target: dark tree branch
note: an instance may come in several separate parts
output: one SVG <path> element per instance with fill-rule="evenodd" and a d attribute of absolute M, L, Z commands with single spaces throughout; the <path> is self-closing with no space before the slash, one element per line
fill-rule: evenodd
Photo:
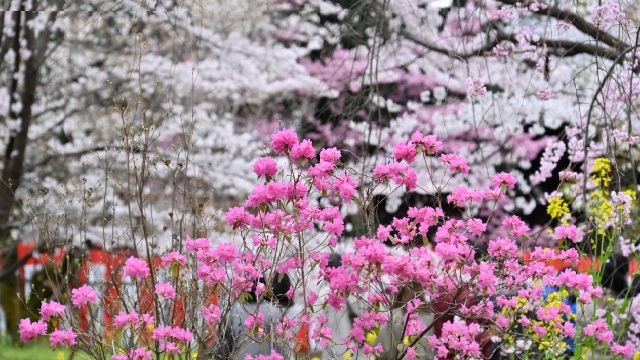
<path fill-rule="evenodd" d="M 570 21 L 574 27 L 583 33 L 598 41 L 601 41 L 619 51 L 629 48 L 630 46 L 616 37 L 606 32 L 599 29 L 591 24 L 584 18 L 580 14 L 560 9 L 556 7 L 549 7 L 546 9 L 541 9 L 535 12 L 537 14 L 554 18 L 563 21 Z M 520 2 L 525 7 L 534 1 L 506 0 L 498 0 L 501 2 L 508 5 L 515 5 Z"/>
<path fill-rule="evenodd" d="M 561 57 L 578 55 L 579 54 L 589 54 L 595 56 L 604 58 L 616 61 L 619 57 L 620 53 L 614 49 L 602 47 L 596 44 L 592 44 L 586 41 L 584 42 L 576 42 L 564 40 L 541 39 L 538 43 L 538 45 L 545 44 L 549 49 L 548 54 Z"/>
<path fill-rule="evenodd" d="M 489 41 L 482 47 L 476 50 L 471 51 L 467 53 L 460 53 L 455 50 L 439 47 L 432 43 L 425 41 L 412 34 L 407 31 L 404 31 L 400 34 L 409 40 L 430 50 L 439 53 L 452 57 L 463 59 L 467 59 L 478 56 L 483 56 L 486 52 L 490 52 L 502 39 L 498 36 L 493 40 Z"/>
<path fill-rule="evenodd" d="M 547 53 L 553 55 L 561 57 L 566 56 L 574 56 L 580 54 L 587 54 L 616 61 L 620 61 L 620 53 L 613 49 L 606 47 L 599 46 L 588 41 L 578 42 L 563 40 L 556 40 L 543 38 L 536 42 L 531 42 L 531 45 L 540 46 L 544 45 L 548 48 Z M 507 34 L 500 30 L 493 28 L 492 30 L 493 34 L 483 47 L 465 53 L 461 53 L 451 49 L 439 47 L 434 44 L 420 39 L 407 31 L 403 31 L 402 34 L 405 38 L 430 50 L 439 53 L 452 57 L 464 60 L 474 57 L 483 56 L 487 53 L 492 51 L 494 47 L 503 41 L 515 42 L 515 34 Z"/>

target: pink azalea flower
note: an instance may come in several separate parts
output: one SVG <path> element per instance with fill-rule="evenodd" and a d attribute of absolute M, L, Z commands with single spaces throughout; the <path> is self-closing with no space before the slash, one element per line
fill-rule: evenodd
<path fill-rule="evenodd" d="M 137 313 L 133 309 L 128 313 L 122 312 L 122 311 L 117 315 L 114 318 L 115 326 L 121 328 L 125 327 L 129 324 L 135 326 L 139 323 L 140 319 Z"/>
<path fill-rule="evenodd" d="M 39 335 L 44 335 L 47 329 L 47 325 L 44 321 L 40 320 L 32 323 L 30 319 L 26 318 L 20 321 L 19 328 L 20 337 L 23 342 L 27 342 L 32 339 L 37 337 Z"/>
<path fill-rule="evenodd" d="M 428 155 L 435 155 L 439 151 L 443 150 L 443 145 L 441 141 L 437 140 L 437 136 L 433 135 L 428 135 L 424 136 L 421 132 L 417 131 L 412 134 L 411 138 L 411 142 L 417 146 L 422 148 Z"/>
<path fill-rule="evenodd" d="M 95 304 L 98 302 L 97 292 L 91 287 L 87 285 L 83 285 L 82 287 L 72 290 L 72 303 L 77 307 L 90 303 Z"/>
<path fill-rule="evenodd" d="M 156 284 L 155 290 L 155 294 L 157 294 L 162 299 L 171 299 L 175 298 L 175 291 L 173 287 L 170 283 L 163 282 L 161 283 Z"/>
<path fill-rule="evenodd" d="M 161 343 L 160 346 L 159 350 L 165 352 L 169 354 L 178 354 L 182 353 L 180 347 L 176 344 L 172 342 L 164 342 L 166 343 Z"/>
<path fill-rule="evenodd" d="M 338 150 L 334 147 L 335 148 L 323 149 L 320 153 L 320 158 L 321 162 L 332 163 L 332 164 L 336 162 L 341 158 L 341 154 L 339 150 Z"/>
<path fill-rule="evenodd" d="M 185 265 L 186 263 L 186 257 L 183 255 L 176 251 L 172 251 L 166 255 L 161 258 L 162 263 L 163 267 L 168 267 L 172 265 Z"/>
<path fill-rule="evenodd" d="M 293 160 L 309 160 L 315 158 L 315 150 L 310 140 L 306 139 L 301 142 L 295 145 L 291 148 L 291 152 L 290 154 Z"/>
<path fill-rule="evenodd" d="M 486 231 L 487 225 L 482 222 L 482 220 L 473 218 L 475 219 L 471 219 L 467 220 L 467 227 L 470 233 L 474 235 L 475 236 L 479 237 Z"/>
<path fill-rule="evenodd" d="M 42 320 L 47 321 L 52 317 L 61 316 L 65 313 L 65 306 L 55 301 L 51 301 L 49 302 L 43 302 L 41 306 L 40 313 L 42 316 Z"/>
<path fill-rule="evenodd" d="M 125 275 L 135 279 L 135 278 L 144 279 L 150 277 L 150 270 L 148 265 L 146 261 L 145 261 L 132 256 L 127 259 L 123 268 Z"/>
<path fill-rule="evenodd" d="M 189 235 L 186 238 L 185 245 L 189 251 L 194 252 L 199 250 L 203 250 L 210 249 L 211 247 L 211 243 L 209 239 L 205 238 L 198 238 L 194 240 L 191 239 Z"/>
<path fill-rule="evenodd" d="M 216 247 L 214 252 L 217 260 L 219 263 L 230 263 L 233 261 L 238 259 L 241 255 L 237 248 L 235 244 L 228 242 L 219 243 Z"/>
<path fill-rule="evenodd" d="M 207 307 L 202 307 L 203 314 L 206 321 L 213 324 L 213 323 L 217 323 L 220 319 L 222 314 L 222 310 L 216 305 L 212 304 Z"/>
<path fill-rule="evenodd" d="M 152 353 L 151 351 L 146 349 L 147 348 L 138 348 L 136 349 L 132 349 L 129 354 L 129 359 L 132 360 L 151 360 L 152 358 Z"/>
<path fill-rule="evenodd" d="M 440 161 L 446 164 L 448 164 L 448 168 L 451 172 L 455 172 L 459 171 L 464 174 L 468 174 L 470 169 L 467 164 L 467 160 L 452 153 L 450 154 L 442 154 L 439 158 Z"/>
<path fill-rule="evenodd" d="M 51 346 L 55 348 L 61 345 L 72 346 L 76 344 L 77 335 L 73 333 L 72 329 L 65 330 L 67 331 L 61 330 L 56 330 L 51 333 L 49 337 Z"/>
<path fill-rule="evenodd" d="M 342 198 L 345 203 L 351 203 L 353 197 L 357 194 L 356 188 L 357 184 L 353 178 L 345 173 L 340 175 L 335 179 L 333 187 L 335 192 Z"/>
<path fill-rule="evenodd" d="M 287 150 L 291 150 L 298 142 L 298 136 L 293 130 L 289 129 L 284 129 L 271 135 L 271 146 L 276 154 L 283 154 Z"/>
<path fill-rule="evenodd" d="M 627 342 L 627 344 L 623 346 L 619 344 L 615 343 L 613 344 L 611 348 L 612 352 L 616 355 L 621 355 L 623 358 L 628 359 L 633 357 L 634 351 L 633 345 L 631 342 Z"/>
<path fill-rule="evenodd" d="M 260 177 L 267 177 L 272 178 L 277 174 L 278 170 L 277 163 L 270 157 L 265 157 L 258 160 L 254 163 L 253 168 L 254 172 Z"/>
<path fill-rule="evenodd" d="M 245 211 L 244 207 L 231 207 L 227 212 L 225 217 L 228 225 L 232 227 L 233 229 L 237 229 L 245 226 L 249 224 L 251 219 L 251 214 Z"/>
<path fill-rule="evenodd" d="M 177 327 L 171 327 L 167 332 L 168 335 L 172 337 L 176 340 L 183 343 L 187 343 L 192 341 L 193 339 L 193 334 L 189 330 Z"/>
<path fill-rule="evenodd" d="M 447 202 L 454 205 L 458 207 L 464 207 L 471 198 L 471 191 L 465 186 L 462 185 L 455 188 L 447 197 Z"/>
<path fill-rule="evenodd" d="M 497 187 L 505 186 L 508 189 L 513 189 L 516 183 L 516 180 L 514 176 L 509 173 L 501 172 L 493 177 L 492 182 L 492 186 Z"/>
<path fill-rule="evenodd" d="M 410 143 L 409 144 L 403 143 L 399 143 L 395 145 L 393 152 L 393 156 L 396 161 L 400 161 L 404 160 L 408 163 L 414 162 L 416 158 L 416 149 L 414 145 Z"/>
<path fill-rule="evenodd" d="M 564 239 L 568 239 L 575 243 L 582 241 L 582 237 L 578 228 L 574 225 L 561 225 L 555 228 L 554 233 L 555 237 L 559 240 Z"/>

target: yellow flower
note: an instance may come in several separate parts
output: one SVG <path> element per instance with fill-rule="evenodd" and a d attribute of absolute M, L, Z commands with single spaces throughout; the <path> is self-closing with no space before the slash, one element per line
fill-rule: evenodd
<path fill-rule="evenodd" d="M 600 185 L 606 187 L 612 179 L 607 176 L 611 172 L 611 167 L 609 159 L 605 158 L 596 158 L 592 170 L 592 179 L 596 180 Z"/>
<path fill-rule="evenodd" d="M 628 195 L 633 199 L 631 200 L 636 200 L 637 196 L 636 191 L 629 189 L 627 190 L 625 190 L 624 193 Z"/>
<path fill-rule="evenodd" d="M 552 196 L 547 207 L 547 212 L 552 219 L 560 219 L 565 215 L 569 213 L 569 209 L 568 205 L 562 198 L 557 196 Z"/>
<path fill-rule="evenodd" d="M 377 338 L 379 330 L 375 330 L 368 332 L 366 335 L 365 342 L 370 345 L 373 345 L 375 342 Z"/>
<path fill-rule="evenodd" d="M 611 171 L 611 167 L 609 159 L 600 157 L 602 158 L 597 158 L 595 159 L 593 167 L 592 172 L 595 176 L 601 176 L 599 177 L 605 176 Z"/>

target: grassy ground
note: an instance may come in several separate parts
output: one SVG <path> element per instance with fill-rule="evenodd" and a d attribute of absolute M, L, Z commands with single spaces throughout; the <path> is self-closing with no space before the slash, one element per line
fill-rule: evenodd
<path fill-rule="evenodd" d="M 65 360 L 69 359 L 70 354 L 69 350 L 65 349 L 55 350 L 49 347 L 44 343 L 32 344 L 21 346 L 17 346 L 2 342 L 0 344 L 0 360 Z M 72 359 L 86 359 L 86 356 L 81 356 L 78 354 Z"/>
<path fill-rule="evenodd" d="M 0 360 L 65 360 L 69 358 L 69 354 L 68 351 L 61 351 L 48 349 L 42 346 L 14 347 L 10 346 L 0 346 Z"/>

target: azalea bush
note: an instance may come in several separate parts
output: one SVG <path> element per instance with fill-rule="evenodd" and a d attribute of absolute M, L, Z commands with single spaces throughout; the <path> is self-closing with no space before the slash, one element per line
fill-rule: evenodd
<path fill-rule="evenodd" d="M 372 233 L 351 240 L 341 237 L 345 229 L 340 206 L 353 203 L 369 214 L 372 195 L 382 190 L 403 191 L 423 187 L 426 182 L 440 188 L 457 177 L 469 175 L 467 160 L 457 154 L 443 152 L 444 144 L 435 136 L 418 132 L 396 146 L 392 158 L 364 174 L 343 164 L 341 151 L 335 148 L 316 149 L 310 140 L 300 140 L 294 131 L 286 128 L 271 135 L 271 154 L 256 161 L 253 168 L 259 181 L 242 206 L 229 208 L 224 219 L 234 235 L 231 241 L 186 237 L 177 248 L 163 254 L 157 262 L 151 253 L 134 255 L 121 262 L 114 298 L 98 297 L 100 290 L 86 284 L 70 290 L 68 301 L 52 300 L 43 302 L 37 322 L 25 319 L 20 322 L 20 337 L 24 342 L 45 335 L 53 347 L 67 346 L 84 350 L 94 358 L 133 359 L 208 357 L 228 330 L 233 305 L 269 298 L 271 279 L 289 276 L 292 284 L 285 295 L 295 304 L 277 323 L 265 323 L 265 314 L 257 311 L 240 326 L 256 342 L 277 342 L 291 353 L 280 354 L 273 351 L 267 358 L 279 359 L 321 352 L 335 358 L 346 356 L 373 357 L 387 351 L 392 359 L 437 358 L 483 358 L 498 350 L 524 357 L 558 358 L 574 343 L 576 359 L 595 351 L 608 358 L 630 358 L 637 348 L 616 330 L 611 320 L 593 317 L 576 322 L 576 314 L 564 300 L 573 295 L 579 307 L 588 307 L 604 295 L 597 276 L 567 268 L 559 273 L 550 263 L 555 260 L 578 263 L 582 254 L 574 247 L 535 248 L 524 257 L 520 246 L 530 235 L 530 227 L 514 214 L 500 217 L 504 237 L 487 236 L 487 220 L 509 201 L 507 192 L 517 184 L 511 173 L 498 173 L 485 188 L 458 187 L 445 199 L 459 211 L 445 214 L 440 205 L 410 208 L 405 217 L 395 219 L 388 225 L 378 225 Z M 336 330 L 327 325 L 328 315 L 349 308 L 355 313 L 346 337 L 332 336 Z M 575 226 L 563 222 L 553 231 L 558 242 L 566 245 L 582 241 Z M 413 166 L 419 162 L 435 174 L 444 168 L 446 177 L 418 178 Z M 550 201 L 549 215 L 562 218 L 569 213 L 556 201 Z M 381 330 L 399 321 L 402 325 L 401 337 Z M 307 329 L 309 345 L 300 348 L 300 328 Z M 329 266 L 329 257 L 338 251 L 342 257 L 342 264 Z M 617 214 L 622 221 L 627 208 L 615 206 L 611 215 Z M 480 241 L 486 241 L 486 251 L 473 246 Z M 383 348 L 385 333 L 393 347 Z M 613 231 L 618 225 L 614 221 L 603 232 Z M 595 182 L 606 175 L 594 170 Z M 98 315 L 104 308 L 108 321 Z M 483 216 L 476 215 L 480 208 L 487 210 Z M 436 204 L 441 195 L 433 193 Z M 409 296 L 401 299 L 409 288 Z"/>

